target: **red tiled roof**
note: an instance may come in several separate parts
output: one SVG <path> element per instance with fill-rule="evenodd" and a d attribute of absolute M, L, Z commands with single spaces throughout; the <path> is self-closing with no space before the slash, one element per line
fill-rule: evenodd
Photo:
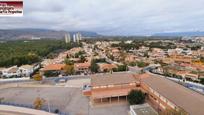
<path fill-rule="evenodd" d="M 65 67 L 65 64 L 51 64 L 46 66 L 41 70 L 45 71 L 49 71 L 58 70 L 56 71 L 61 70 Z"/>
<path fill-rule="evenodd" d="M 106 89 L 98 91 L 93 91 L 91 92 L 92 96 L 91 94 L 92 98 L 102 98 L 113 97 L 120 96 L 124 96 L 128 95 L 128 94 L 131 90 L 137 88 L 135 87 L 133 88 L 127 88 L 113 89 Z"/>
<path fill-rule="evenodd" d="M 77 68 L 88 68 L 92 65 L 90 63 L 86 62 L 84 63 L 76 63 L 73 65 Z"/>
<path fill-rule="evenodd" d="M 95 75 L 91 76 L 91 86 L 100 86 L 113 85 L 122 84 L 126 84 L 134 82 L 136 82 L 136 79 L 135 79 L 133 74 L 125 73 L 115 73 L 113 74 L 97 75 Z"/>

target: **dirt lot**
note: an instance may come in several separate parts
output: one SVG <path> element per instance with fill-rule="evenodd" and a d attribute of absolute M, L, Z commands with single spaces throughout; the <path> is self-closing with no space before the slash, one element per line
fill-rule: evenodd
<path fill-rule="evenodd" d="M 58 109 L 71 115 L 88 115 L 89 112 L 89 115 L 127 115 L 128 113 L 128 105 L 126 104 L 101 106 L 99 107 L 93 107 L 89 105 L 89 100 L 88 98 L 83 96 L 80 88 L 68 87 L 56 87 L 44 88 L 38 87 L 36 88 L 13 88 L 1 89 L 0 92 L 0 97 L 4 97 L 4 101 L 8 102 L 12 102 L 20 104 L 32 104 L 36 97 L 41 97 L 50 102 L 50 106 Z"/>

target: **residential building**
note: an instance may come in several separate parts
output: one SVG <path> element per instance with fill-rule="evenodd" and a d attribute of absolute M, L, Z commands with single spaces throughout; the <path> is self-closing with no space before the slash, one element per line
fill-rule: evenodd
<path fill-rule="evenodd" d="M 61 73 L 62 73 L 65 66 L 65 64 L 51 64 L 44 67 L 45 68 L 40 69 L 40 74 L 42 75 L 46 72 L 51 72 L 60 74 Z"/>
<path fill-rule="evenodd" d="M 73 48 L 68 51 L 67 50 L 67 55 L 70 57 L 75 57 L 75 54 L 81 51 L 82 51 L 84 50 L 80 47 L 77 47 Z"/>
<path fill-rule="evenodd" d="M 133 62 L 139 61 L 138 56 L 132 55 L 127 55 L 125 58 L 125 62 L 130 62 L 128 63 Z"/>
<path fill-rule="evenodd" d="M 204 106 L 204 96 L 172 81 L 163 77 L 157 75 L 149 74 L 148 73 L 135 75 L 130 74 L 126 73 L 120 74 L 116 73 L 118 74 L 113 73 L 115 74 L 111 74 L 97 75 L 91 76 L 91 85 L 90 83 L 91 88 L 89 91 L 89 93 L 83 92 L 85 94 L 89 94 L 92 103 L 110 103 L 114 101 L 118 101 L 127 100 L 127 96 L 130 91 L 134 89 L 141 90 L 145 93 L 146 97 L 146 101 L 149 104 L 159 113 L 165 112 L 167 110 L 172 110 L 181 111 L 185 114 L 196 115 L 203 115 L 204 113 L 203 104 Z"/>
<path fill-rule="evenodd" d="M 20 73 L 22 77 L 30 77 L 30 76 L 34 71 L 34 66 L 32 65 L 23 65 L 19 67 Z"/>
<path fill-rule="evenodd" d="M 97 64 L 99 67 L 99 72 L 107 72 L 111 71 L 115 68 L 117 68 L 117 65 L 113 64 L 103 63 L 97 63 Z"/>
<path fill-rule="evenodd" d="M 2 71 L 2 76 L 6 77 L 19 76 L 20 76 L 21 73 L 18 67 L 16 66 L 11 66 L 13 67 L 6 68 L 3 70 Z"/>
<path fill-rule="evenodd" d="M 204 114 L 204 110 L 202 106 L 203 104 L 204 106 L 204 96 L 187 88 L 183 87 L 183 86 L 178 84 L 163 77 L 161 77 L 154 75 L 147 74 L 143 74 L 135 77 L 141 80 L 141 89 L 147 94 L 148 98 L 147 98 L 149 102 L 156 110 L 160 111 L 168 109 L 172 109 L 179 110 L 177 109 L 184 110 L 187 114 L 194 115 L 202 115 Z"/>
<path fill-rule="evenodd" d="M 95 103 L 107 102 L 110 103 L 113 101 L 127 100 L 127 96 L 130 91 L 137 88 L 136 86 L 138 86 L 135 84 L 140 84 L 135 80 L 134 75 L 126 73 L 115 73 L 113 74 L 95 75 L 91 76 L 91 94 L 90 98 L 92 103 L 94 104 Z"/>
<path fill-rule="evenodd" d="M 73 35 L 73 42 L 78 42 L 82 40 L 82 36 L 79 32 Z"/>
<path fill-rule="evenodd" d="M 0 78 L 3 77 L 2 73 L 3 75 L 3 70 L 6 68 L 0 68 Z"/>
<path fill-rule="evenodd" d="M 90 73 L 90 69 L 91 63 L 89 62 L 86 62 L 82 63 L 74 63 L 74 69 L 76 73 L 84 73 L 85 74 Z"/>
<path fill-rule="evenodd" d="M 65 34 L 65 43 L 70 43 L 71 42 L 71 38 L 69 33 L 67 34 Z"/>

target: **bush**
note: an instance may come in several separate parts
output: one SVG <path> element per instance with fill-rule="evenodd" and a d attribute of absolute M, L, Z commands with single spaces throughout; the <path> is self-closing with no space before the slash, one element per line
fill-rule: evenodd
<path fill-rule="evenodd" d="M 55 77 L 59 75 L 61 73 L 58 71 L 45 71 L 44 74 L 44 76 L 49 77 Z"/>
<path fill-rule="evenodd" d="M 139 104 L 143 104 L 145 100 L 145 94 L 140 90 L 134 90 L 130 91 L 127 97 L 128 101 L 130 105 Z"/>
<path fill-rule="evenodd" d="M 41 81 L 42 80 L 42 76 L 39 74 L 35 74 L 33 77 L 33 79 L 37 81 Z"/>
<path fill-rule="evenodd" d="M 204 78 L 200 78 L 200 83 L 204 85 Z"/>
<path fill-rule="evenodd" d="M 96 64 L 100 62 L 105 62 L 105 61 L 104 57 L 103 59 L 93 59 L 91 62 L 91 67 L 90 68 L 92 72 L 97 73 L 99 68 L 100 67 Z"/>
<path fill-rule="evenodd" d="M 137 62 L 137 66 L 141 68 L 148 66 L 149 64 L 141 61 L 139 62 Z"/>
<path fill-rule="evenodd" d="M 57 109 L 53 112 L 55 113 L 59 113 L 59 110 Z"/>
<path fill-rule="evenodd" d="M 74 74 L 74 65 L 67 65 L 64 67 L 64 71 L 66 75 L 70 75 Z"/>

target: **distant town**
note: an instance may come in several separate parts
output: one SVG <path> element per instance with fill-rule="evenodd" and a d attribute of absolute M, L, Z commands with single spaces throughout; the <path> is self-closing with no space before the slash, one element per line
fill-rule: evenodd
<path fill-rule="evenodd" d="M 167 37 L 151 36 L 140 39 L 132 37 L 114 36 L 116 37 L 107 36 L 85 37 L 79 32 L 71 34 L 67 32 L 62 39 L 49 39 L 33 36 L 29 39 L 7 40 L 0 41 L 0 114 L 16 113 L 29 114 L 34 113 L 44 115 L 50 115 L 54 114 L 65 115 L 204 115 L 204 111 L 203 107 L 204 103 L 204 37 L 190 37 L 186 36 L 180 37 Z"/>

